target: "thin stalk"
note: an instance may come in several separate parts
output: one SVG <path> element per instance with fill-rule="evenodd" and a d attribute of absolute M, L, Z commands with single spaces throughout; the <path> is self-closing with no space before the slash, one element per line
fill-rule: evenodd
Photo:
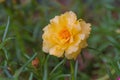
<path fill-rule="evenodd" d="M 44 71 L 43 80 L 47 80 L 48 78 L 48 66 L 47 68 L 48 64 L 47 66 L 48 63 L 49 55 L 48 55 L 45 61 L 44 67 Z"/>
<path fill-rule="evenodd" d="M 74 73 L 74 68 L 73 63 L 74 62 L 70 61 L 70 65 L 71 71 L 71 80 L 75 80 Z"/>
<path fill-rule="evenodd" d="M 7 34 L 10 21 L 10 17 L 8 17 L 8 19 L 5 31 L 4 30 L 4 34 L 2 40 L 3 42 L 5 39 Z"/>
<path fill-rule="evenodd" d="M 76 60 L 75 67 L 74 72 L 75 70 L 74 74 L 75 80 L 77 80 L 77 76 L 78 70 L 78 60 Z"/>

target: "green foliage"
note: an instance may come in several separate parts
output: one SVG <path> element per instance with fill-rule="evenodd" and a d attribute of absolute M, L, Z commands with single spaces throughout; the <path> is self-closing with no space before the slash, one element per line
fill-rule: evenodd
<path fill-rule="evenodd" d="M 2 2 L 0 2 L 0 80 L 72 80 L 115 80 L 119 75 L 120 77 L 120 5 L 120 1 L 118 0 L 64 0 L 6 0 Z M 53 56 L 51 56 L 45 53 L 43 53 L 42 48 L 42 29 L 48 24 L 50 19 L 57 15 L 70 10 L 71 10 L 75 12 L 78 16 L 78 18 L 81 18 L 90 23 L 91 23 L 92 27 L 92 31 L 90 37 L 88 41 L 88 48 L 83 51 L 82 55 L 82 59 L 79 59 L 79 58 L 75 61 L 69 61 L 61 58 L 57 58 Z M 37 57 L 39 60 L 39 65 L 36 67 L 32 65 L 32 61 Z M 84 56 L 85 52 L 92 55 L 93 59 L 89 61 L 88 57 Z M 83 69 L 81 69 L 81 67 L 84 63 L 85 65 Z M 81 61 L 83 62 L 81 66 Z"/>

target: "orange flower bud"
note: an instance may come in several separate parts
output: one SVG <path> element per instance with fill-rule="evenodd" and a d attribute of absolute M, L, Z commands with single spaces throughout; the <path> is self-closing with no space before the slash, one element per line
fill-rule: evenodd
<path fill-rule="evenodd" d="M 39 61 L 40 60 L 36 57 L 32 62 L 32 66 L 37 67 L 38 67 Z"/>

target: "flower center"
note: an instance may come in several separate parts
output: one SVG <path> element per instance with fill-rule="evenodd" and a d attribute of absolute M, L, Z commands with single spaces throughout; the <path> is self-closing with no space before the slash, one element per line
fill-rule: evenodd
<path fill-rule="evenodd" d="M 69 40 L 71 35 L 70 36 L 70 32 L 66 29 L 61 30 L 59 33 L 59 37 L 62 39 L 64 39 L 67 40 L 65 39 Z"/>

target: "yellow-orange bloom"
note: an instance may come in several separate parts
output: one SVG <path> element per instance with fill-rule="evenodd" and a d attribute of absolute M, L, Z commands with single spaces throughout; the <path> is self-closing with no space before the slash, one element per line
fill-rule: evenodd
<path fill-rule="evenodd" d="M 42 36 L 43 40 L 43 51 L 50 54 L 51 55 L 58 56 L 56 57 L 61 57 L 65 56 L 68 59 L 76 59 L 76 58 L 81 51 L 81 49 L 86 47 L 87 46 L 87 42 L 86 41 L 89 36 L 91 28 L 90 27 L 91 25 L 80 19 L 78 21 L 76 15 L 74 12 L 70 11 L 68 12 L 67 12 L 59 16 L 55 16 L 54 18 L 50 20 L 50 24 L 47 25 L 43 30 L 44 32 Z"/>

